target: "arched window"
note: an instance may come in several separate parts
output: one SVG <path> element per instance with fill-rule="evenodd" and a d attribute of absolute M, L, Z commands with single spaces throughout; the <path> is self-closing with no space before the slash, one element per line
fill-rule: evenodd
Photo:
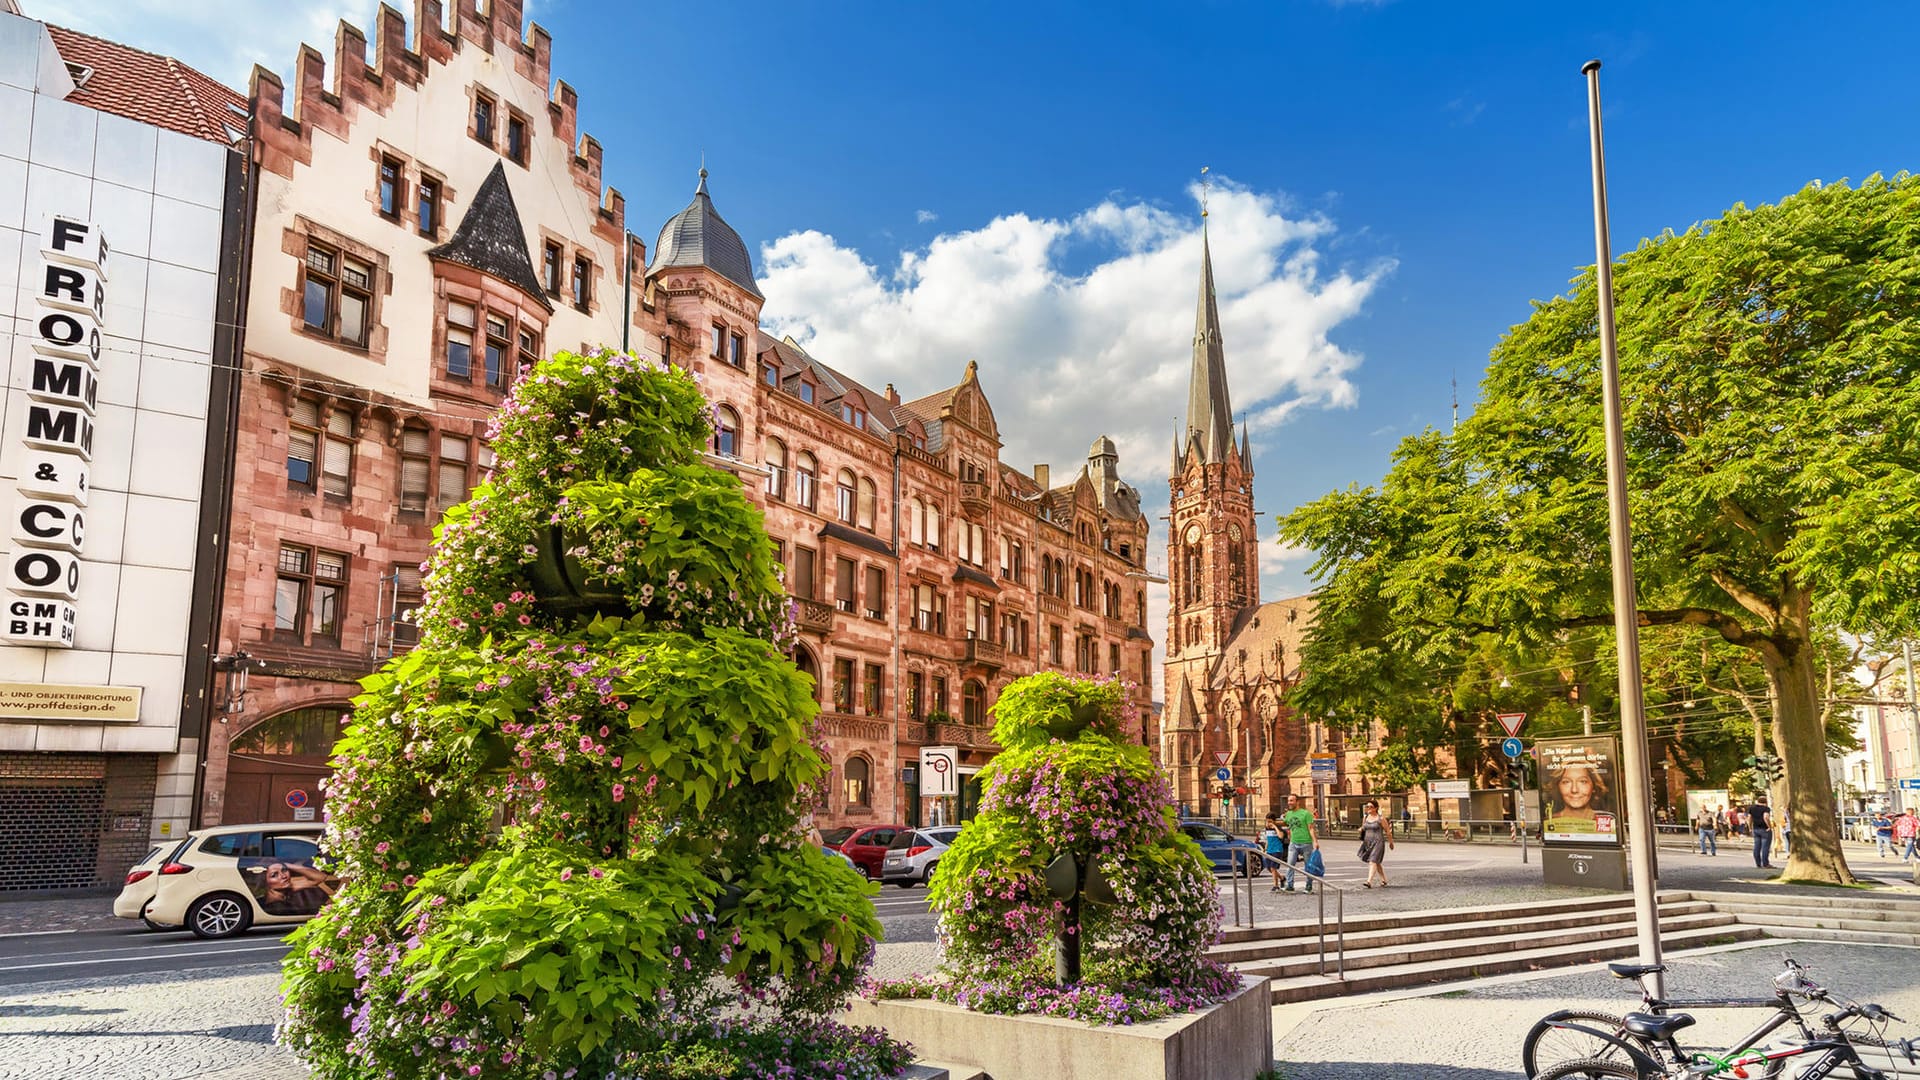
<path fill-rule="evenodd" d="M 876 488 L 874 482 L 869 478 L 861 477 L 858 482 L 857 524 L 859 528 L 872 532 L 876 527 L 877 505 Z"/>
<path fill-rule="evenodd" d="M 767 438 L 765 452 L 765 464 L 769 471 L 766 481 L 766 492 L 773 499 L 784 500 L 786 479 L 787 453 L 785 445 L 778 438 Z"/>
<path fill-rule="evenodd" d="M 723 405 L 716 408 L 715 413 L 713 441 L 713 451 L 721 455 L 731 457 L 737 455 L 739 441 L 740 423 L 738 414 L 728 406 Z"/>
<path fill-rule="evenodd" d="M 871 766 L 864 756 L 854 755 L 846 759 L 843 770 L 843 780 L 845 796 L 846 809 L 869 809 Z"/>
<path fill-rule="evenodd" d="M 1184 602 L 1191 604 L 1199 602 L 1201 597 L 1202 573 L 1202 556 L 1200 548 L 1190 544 L 1185 550 L 1186 566 L 1184 574 L 1186 598 Z"/>
<path fill-rule="evenodd" d="M 809 453 L 803 452 L 798 455 L 796 470 L 796 503 L 809 511 L 815 510 L 818 469 L 816 459 Z"/>
<path fill-rule="evenodd" d="M 815 700 L 819 701 L 820 673 L 818 661 L 804 645 L 796 645 L 793 651 L 793 660 L 797 670 L 811 680 L 812 694 Z"/>
<path fill-rule="evenodd" d="M 857 493 L 855 476 L 851 470 L 842 469 L 837 476 L 836 495 L 836 514 L 841 522 L 850 525 L 854 524 Z"/>
<path fill-rule="evenodd" d="M 929 503 L 926 508 L 926 527 L 924 532 L 926 545 L 937 551 L 941 545 L 941 527 L 940 512 L 936 504 Z"/>
<path fill-rule="evenodd" d="M 1246 563 L 1241 543 L 1234 542 L 1229 544 L 1230 593 L 1235 602 L 1242 602 L 1246 597 Z"/>
<path fill-rule="evenodd" d="M 924 505 L 916 496 L 911 502 L 909 513 L 909 521 L 910 541 L 915 544 L 924 544 L 925 514 L 926 510 Z"/>
<path fill-rule="evenodd" d="M 965 682 L 962 689 L 963 723 L 972 726 L 984 726 L 986 722 L 986 706 L 984 688 L 979 681 L 970 679 Z"/>
<path fill-rule="evenodd" d="M 297 709 L 266 720 L 243 733 L 230 747 L 229 754 L 265 757 L 328 757 L 340 735 L 342 717 L 350 711 L 350 706 L 334 705 Z"/>

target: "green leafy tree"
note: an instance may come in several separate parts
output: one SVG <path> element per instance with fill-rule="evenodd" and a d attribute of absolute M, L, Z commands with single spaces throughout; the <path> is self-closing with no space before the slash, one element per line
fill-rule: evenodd
<path fill-rule="evenodd" d="M 1647 242 L 1618 262 L 1615 281 L 1640 624 L 1701 629 L 1751 656 L 1763 673 L 1768 714 L 1785 767 L 1794 841 L 1787 877 L 1848 883 L 1826 771 L 1826 715 L 1820 654 L 1823 627 L 1892 633 L 1914 628 L 1920 602 L 1920 183 L 1906 176 L 1808 188 L 1772 206 L 1734 208 L 1717 220 Z M 1452 437 L 1430 432 L 1404 441 L 1381 488 L 1334 493 L 1288 516 L 1281 537 L 1316 548 L 1321 589 L 1314 637 L 1304 656 L 1309 706 L 1361 705 L 1351 674 L 1378 665 L 1392 687 L 1403 668 L 1452 670 L 1476 636 L 1491 635 L 1513 648 L 1539 649 L 1570 629 L 1605 626 L 1612 620 L 1595 279 L 1590 269 L 1567 296 L 1541 303 L 1495 347 L 1476 413 Z M 1382 700 L 1383 717 L 1415 706 Z M 1321 664 L 1338 676 L 1311 687 Z"/>
<path fill-rule="evenodd" d="M 816 710 L 809 683 L 786 658 L 793 623 L 770 541 L 737 479 L 700 462 L 710 432 L 708 407 L 691 376 L 622 354 L 556 355 L 521 380 L 495 422 L 496 471 L 466 504 L 446 512 L 427 577 L 420 646 L 368 680 L 335 758 L 326 849 L 345 886 L 297 936 L 286 966 L 286 1040 L 324 1078 L 481 1076 L 513 1080 L 580 1075 L 774 1075 L 782 1064 L 806 1075 L 888 1076 L 905 1058 L 899 1045 L 837 1030 L 824 1018 L 853 990 L 880 930 L 862 880 L 803 836 L 800 814 L 827 768 L 810 737 Z"/>

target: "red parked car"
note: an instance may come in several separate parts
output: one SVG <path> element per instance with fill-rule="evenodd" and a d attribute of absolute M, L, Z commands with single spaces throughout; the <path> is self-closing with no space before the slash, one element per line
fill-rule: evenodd
<path fill-rule="evenodd" d="M 896 834 L 907 830 L 908 826 L 900 823 L 859 828 L 839 846 L 838 850 L 852 860 L 857 868 L 870 879 L 879 879 L 884 857 Z"/>

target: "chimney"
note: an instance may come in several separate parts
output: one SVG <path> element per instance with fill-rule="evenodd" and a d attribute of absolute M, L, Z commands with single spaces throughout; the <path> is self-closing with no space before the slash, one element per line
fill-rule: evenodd
<path fill-rule="evenodd" d="M 890 405 L 897 406 L 901 404 L 901 398 L 893 383 L 887 383 L 885 389 L 885 396 Z"/>
<path fill-rule="evenodd" d="M 1033 475 L 1042 493 L 1050 490 L 1050 466 L 1046 464 L 1036 464 L 1033 468 Z"/>

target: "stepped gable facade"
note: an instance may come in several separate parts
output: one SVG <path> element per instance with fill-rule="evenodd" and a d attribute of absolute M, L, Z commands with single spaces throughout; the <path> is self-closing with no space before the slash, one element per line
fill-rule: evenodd
<path fill-rule="evenodd" d="M 523 29 L 521 0 L 418 1 L 411 21 L 383 5 L 374 26 L 370 64 L 365 31 L 342 22 L 330 58 L 303 45 L 288 78 L 256 67 L 249 91 L 255 192 L 229 550 L 219 595 L 215 705 L 199 808 L 203 823 L 311 818 L 323 813 L 326 757 L 359 679 L 414 638 L 406 613 L 420 597 L 420 569 L 441 510 L 465 499 L 490 466 L 485 427 L 522 366 L 551 351 L 642 338 L 645 314 L 623 326 L 625 206 L 619 193 L 602 185 L 602 147 L 577 129 L 578 97 L 552 74 L 552 39 L 537 25 Z M 633 265 L 643 264 L 645 243 L 631 243 Z"/>
<path fill-rule="evenodd" d="M 1171 510 L 1168 536 L 1169 618 L 1164 676 L 1167 698 L 1159 741 L 1162 763 L 1172 777 L 1184 814 L 1262 818 L 1269 809 L 1284 809 L 1288 793 L 1300 795 L 1327 817 L 1356 816 L 1369 786 L 1357 768 L 1373 737 L 1358 740 L 1320 723 L 1303 720 L 1287 703 L 1287 692 L 1299 678 L 1301 646 L 1313 618 L 1313 597 L 1304 595 L 1262 603 L 1250 440 L 1244 428 L 1236 441 L 1208 236 L 1203 231 L 1202 270 L 1196 316 L 1186 424 L 1174 443 L 1170 477 Z M 1335 758 L 1333 783 L 1316 787 L 1311 766 L 1315 755 Z"/>

